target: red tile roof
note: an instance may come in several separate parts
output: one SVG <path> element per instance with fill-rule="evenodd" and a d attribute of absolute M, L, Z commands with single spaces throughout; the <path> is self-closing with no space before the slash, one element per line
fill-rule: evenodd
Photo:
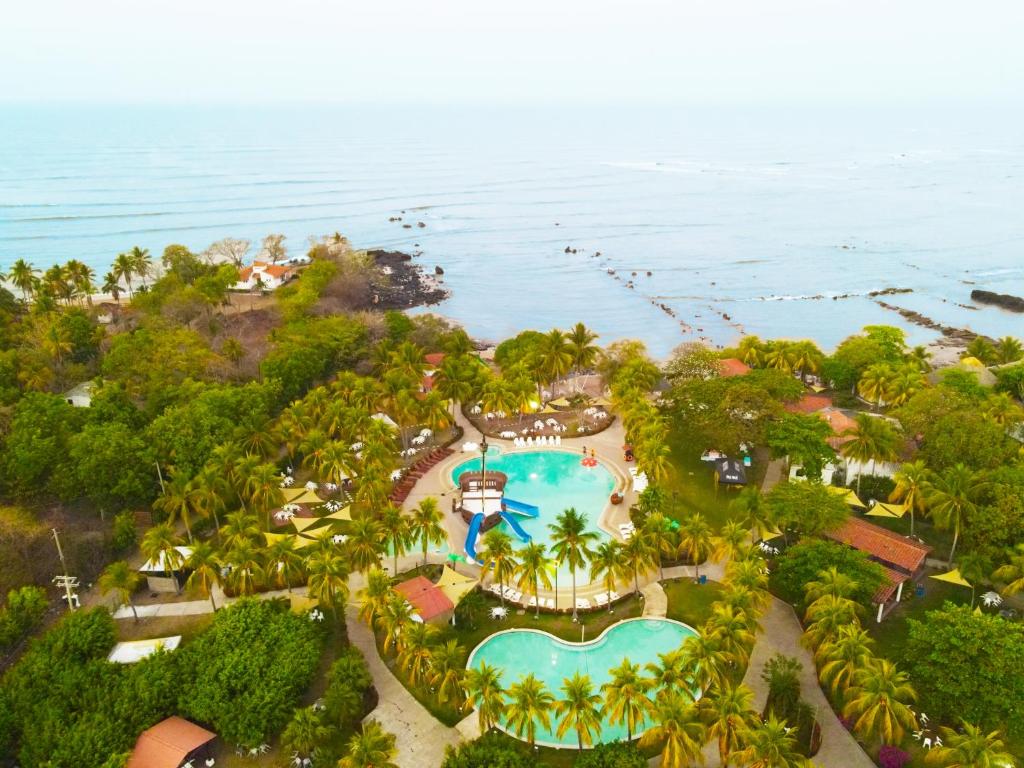
<path fill-rule="evenodd" d="M 850 517 L 838 529 L 824 534 L 829 538 L 857 549 L 886 565 L 913 574 L 921 567 L 931 548 L 895 533 L 855 517 Z"/>
<path fill-rule="evenodd" d="M 280 265 L 271 265 L 264 268 L 264 273 L 281 280 L 293 271 L 291 267 Z"/>
<path fill-rule="evenodd" d="M 396 586 L 395 590 L 404 596 L 423 620 L 428 621 L 454 609 L 454 604 L 436 585 L 423 576 L 417 576 Z"/>
<path fill-rule="evenodd" d="M 240 270 L 239 275 L 239 282 L 245 282 L 249 279 L 252 274 L 253 270 L 253 266 L 246 266 Z"/>
<path fill-rule="evenodd" d="M 744 375 L 750 372 L 751 368 L 741 360 L 734 358 L 725 358 L 720 361 L 720 375 L 723 377 L 731 377 Z"/>
<path fill-rule="evenodd" d="M 827 406 L 826 408 L 818 412 L 818 415 L 829 424 L 832 429 L 834 436 L 829 438 L 827 441 L 832 448 L 837 450 L 844 444 L 854 439 L 853 435 L 842 436 L 842 433 L 848 430 L 856 430 L 857 424 L 855 420 L 845 415 L 842 411 Z"/>
<path fill-rule="evenodd" d="M 886 581 L 882 583 L 876 591 L 872 598 L 872 602 L 877 605 L 887 602 L 897 590 L 899 584 L 907 581 L 909 577 L 905 574 L 883 566 L 886 577 Z"/>
<path fill-rule="evenodd" d="M 178 768 L 190 754 L 216 738 L 216 734 L 180 717 L 172 716 L 141 733 L 125 768 Z"/>
<path fill-rule="evenodd" d="M 441 364 L 445 357 L 445 353 L 441 352 L 435 352 L 433 353 L 429 353 L 424 356 L 424 359 L 427 364 L 436 368 Z"/>
<path fill-rule="evenodd" d="M 814 413 L 832 405 L 832 400 L 828 396 L 813 394 L 805 394 L 800 400 L 795 403 L 786 404 L 785 408 L 788 412 L 808 414 Z"/>

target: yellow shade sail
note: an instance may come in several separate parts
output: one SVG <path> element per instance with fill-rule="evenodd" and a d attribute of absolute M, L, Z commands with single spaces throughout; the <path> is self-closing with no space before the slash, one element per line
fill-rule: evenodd
<path fill-rule="evenodd" d="M 902 518 L 908 507 L 904 504 L 893 504 L 880 502 L 876 502 L 866 514 L 867 516 L 871 516 L 887 518 Z"/>
<path fill-rule="evenodd" d="M 559 398 L 551 401 L 549 401 L 549 405 L 560 407 L 569 407 L 570 403 L 568 399 L 564 397 Z"/>
<path fill-rule="evenodd" d="M 842 497 L 845 502 L 850 506 L 863 509 L 867 507 L 860 500 L 852 489 L 834 486 L 827 486 L 828 490 L 838 496 Z"/>
<path fill-rule="evenodd" d="M 558 413 L 557 409 L 553 408 L 549 404 L 542 409 L 538 412 L 549 414 Z"/>
<path fill-rule="evenodd" d="M 317 544 L 319 539 L 312 536 L 312 534 L 302 534 L 294 537 L 294 547 L 301 550 Z"/>
<path fill-rule="evenodd" d="M 329 524 L 322 527 L 305 530 L 300 534 L 300 537 L 308 539 L 317 540 L 323 539 L 335 535 L 334 529 Z M 320 522 L 320 519 L 315 519 L 314 522 Z"/>
<path fill-rule="evenodd" d="M 774 531 L 767 531 L 763 534 L 762 539 L 764 541 L 769 541 L 777 538 L 783 536 L 783 532 L 776 530 Z"/>
<path fill-rule="evenodd" d="M 826 390 L 826 387 L 825 387 L 818 385 L 811 385 L 811 389 L 816 393 L 820 393 Z"/>
<path fill-rule="evenodd" d="M 322 504 L 323 501 L 314 491 L 303 488 L 301 494 L 292 499 L 290 503 L 299 504 Z"/>
<path fill-rule="evenodd" d="M 607 408 L 612 406 L 612 403 L 605 398 L 599 397 L 591 402 L 592 405 Z"/>
<path fill-rule="evenodd" d="M 264 532 L 265 539 L 268 546 L 280 541 L 290 538 L 292 538 L 292 534 Z"/>
<path fill-rule="evenodd" d="M 941 581 L 967 587 L 972 587 L 971 583 L 964 579 L 960 573 L 959 569 L 955 569 L 943 574 L 937 574 L 930 576 L 930 578 Z"/>
<path fill-rule="evenodd" d="M 289 594 L 290 606 L 290 610 L 295 613 L 302 614 L 310 612 L 320 604 L 317 599 L 294 593 Z"/>
<path fill-rule="evenodd" d="M 350 506 L 346 506 L 337 511 L 324 516 L 322 519 L 326 519 L 346 521 L 352 521 Z"/>
<path fill-rule="evenodd" d="M 296 516 L 291 518 L 291 522 L 297 531 L 301 532 L 321 521 L 317 518 L 305 518 Z"/>
<path fill-rule="evenodd" d="M 450 568 L 445 566 L 439 579 L 436 585 L 455 606 L 464 596 L 475 588 L 478 582 L 475 578 L 462 575 Z"/>

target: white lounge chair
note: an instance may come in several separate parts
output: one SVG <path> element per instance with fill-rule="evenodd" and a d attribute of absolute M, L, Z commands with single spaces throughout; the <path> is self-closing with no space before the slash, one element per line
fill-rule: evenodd
<path fill-rule="evenodd" d="M 588 610 L 592 608 L 590 600 L 586 598 L 576 598 L 576 608 L 583 610 Z"/>
<path fill-rule="evenodd" d="M 597 606 L 603 606 L 607 605 L 608 599 L 607 593 L 602 592 L 595 595 L 594 601 Z"/>

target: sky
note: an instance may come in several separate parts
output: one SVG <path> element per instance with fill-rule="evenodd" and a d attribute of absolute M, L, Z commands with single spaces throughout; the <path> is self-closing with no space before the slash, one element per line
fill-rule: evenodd
<path fill-rule="evenodd" d="M 1024 8 L 1020 0 L 694 0 L 518 0 L 501 4 L 484 0 L 274 0 L 39 0 L 5 4 L 0 23 L 0 102 L 193 103 L 271 103 L 275 102 L 517 104 L 574 103 L 815 102 L 1018 101 L 1024 93 L 1024 47 L 1019 44 Z"/>

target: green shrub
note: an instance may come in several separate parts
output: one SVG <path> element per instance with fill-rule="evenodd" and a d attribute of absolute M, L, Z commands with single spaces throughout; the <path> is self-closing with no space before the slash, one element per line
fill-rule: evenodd
<path fill-rule="evenodd" d="M 648 761 L 635 745 L 621 742 L 614 742 L 607 744 L 601 744 L 580 754 L 574 764 L 575 768 L 646 768 Z"/>
<path fill-rule="evenodd" d="M 36 586 L 25 586 L 9 592 L 6 606 L 0 612 L 0 648 L 11 646 L 40 625 L 47 609 L 48 603 L 45 590 Z"/>
<path fill-rule="evenodd" d="M 473 741 L 463 743 L 456 749 L 450 746 L 446 750 L 442 768 L 541 768 L 544 764 L 537 761 L 523 744 L 503 734 L 491 732 Z"/>
<path fill-rule="evenodd" d="M 832 541 L 813 539 L 808 539 L 789 548 L 780 558 L 776 569 L 771 578 L 772 589 L 783 599 L 797 607 L 801 613 L 805 606 L 804 590 L 807 583 L 818 579 L 819 573 L 831 567 L 852 578 L 858 586 L 852 597 L 866 606 L 885 578 L 884 570 L 880 565 L 872 561 L 863 553 Z"/>
<path fill-rule="evenodd" d="M 124 510 L 116 515 L 113 520 L 111 546 L 115 552 L 122 552 L 133 546 L 137 540 L 137 533 L 135 517 L 134 513 L 129 510 Z"/>
<path fill-rule="evenodd" d="M 324 699 L 329 719 L 347 730 L 353 728 L 366 713 L 366 702 L 367 692 L 372 688 L 372 678 L 365 660 L 360 652 L 353 647 L 346 647 L 340 654 L 329 670 L 327 686 Z"/>

